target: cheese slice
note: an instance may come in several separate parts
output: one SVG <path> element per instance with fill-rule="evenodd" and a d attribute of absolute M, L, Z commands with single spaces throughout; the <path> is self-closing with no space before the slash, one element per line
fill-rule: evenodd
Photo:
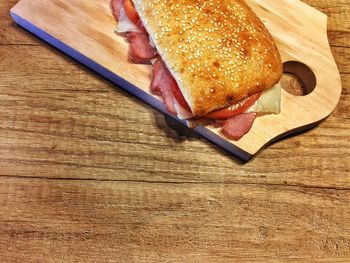
<path fill-rule="evenodd" d="M 131 21 L 130 20 L 126 14 L 124 7 L 122 7 L 119 12 L 120 12 L 120 15 L 119 20 L 117 24 L 117 27 L 115 31 L 118 33 L 135 32 L 143 32 Z"/>
<path fill-rule="evenodd" d="M 281 110 L 281 86 L 279 82 L 278 84 L 277 84 L 271 88 L 263 92 L 260 97 L 247 111 L 248 112 L 254 112 L 264 114 L 279 114 Z"/>
<path fill-rule="evenodd" d="M 177 101 L 174 97 L 174 105 L 177 113 L 177 117 L 181 120 L 183 120 L 188 119 L 193 117 L 193 114 L 187 110 L 182 107 Z"/>

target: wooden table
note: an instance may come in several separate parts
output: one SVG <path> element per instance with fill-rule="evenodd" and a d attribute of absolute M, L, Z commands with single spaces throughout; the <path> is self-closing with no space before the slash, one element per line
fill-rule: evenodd
<path fill-rule="evenodd" d="M 327 120 L 311 131 L 275 143 L 260 153 L 250 163 L 243 165 L 210 143 L 196 137 L 186 140 L 168 127 L 162 115 L 37 39 L 14 24 L 9 15 L 9 9 L 19 0 L 0 0 L 0 262 L 232 262 L 350 262 L 350 17 L 349 0 L 307 0 L 306 2 L 329 15 L 329 39 L 342 76 L 343 92 L 339 106 Z"/>

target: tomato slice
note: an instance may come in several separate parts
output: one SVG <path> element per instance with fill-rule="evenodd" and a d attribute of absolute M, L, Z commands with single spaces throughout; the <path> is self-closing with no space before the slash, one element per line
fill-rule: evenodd
<path fill-rule="evenodd" d="M 127 16 L 130 20 L 131 21 L 136 25 L 138 25 L 140 19 L 138 14 L 136 10 L 132 1 L 133 0 L 124 0 L 124 8 Z"/>
<path fill-rule="evenodd" d="M 174 96 L 178 103 L 185 109 L 190 112 L 191 112 L 191 110 L 184 97 L 183 96 L 182 92 L 180 90 L 178 85 L 175 80 L 172 76 L 170 76 L 171 82 L 171 88 Z M 171 75 L 170 73 L 169 71 L 169 75 Z"/>
<path fill-rule="evenodd" d="M 231 106 L 231 107 L 212 112 L 206 115 L 205 118 L 215 120 L 224 120 L 229 119 L 235 116 L 239 115 L 243 113 L 247 110 L 258 100 L 261 95 L 261 93 L 257 93 L 245 99 L 238 103 Z"/>

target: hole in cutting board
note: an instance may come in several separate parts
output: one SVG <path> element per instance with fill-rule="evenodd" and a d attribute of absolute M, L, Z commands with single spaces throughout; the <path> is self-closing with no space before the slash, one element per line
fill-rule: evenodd
<path fill-rule="evenodd" d="M 304 96 L 309 94 L 315 89 L 316 85 L 316 77 L 313 71 L 306 65 L 300 62 L 294 61 L 288 61 L 283 64 L 284 73 L 281 82 L 283 89 L 292 94 L 298 96 Z"/>

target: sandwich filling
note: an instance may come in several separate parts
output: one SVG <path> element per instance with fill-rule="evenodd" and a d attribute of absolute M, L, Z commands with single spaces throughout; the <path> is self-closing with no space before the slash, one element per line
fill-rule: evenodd
<path fill-rule="evenodd" d="M 209 112 L 201 111 L 205 113 L 199 116 L 197 111 L 187 93 L 186 99 L 180 88 L 174 70 L 169 70 L 169 68 L 163 60 L 154 42 L 145 28 L 136 9 L 132 0 L 112 0 L 112 7 L 113 13 L 118 22 L 117 32 L 126 36 L 130 44 L 129 58 L 131 62 L 138 63 L 153 64 L 153 78 L 151 86 L 152 93 L 161 97 L 167 110 L 181 119 L 187 119 L 189 126 L 193 126 L 199 123 L 207 123 L 222 127 L 222 133 L 231 140 L 238 140 L 248 132 L 251 128 L 257 115 L 266 114 L 278 114 L 280 110 L 281 89 L 279 84 L 273 85 L 273 87 L 268 89 L 262 90 L 258 88 L 256 92 L 251 95 L 247 94 L 243 99 L 236 102 L 231 102 L 229 107 L 220 107 Z"/>

